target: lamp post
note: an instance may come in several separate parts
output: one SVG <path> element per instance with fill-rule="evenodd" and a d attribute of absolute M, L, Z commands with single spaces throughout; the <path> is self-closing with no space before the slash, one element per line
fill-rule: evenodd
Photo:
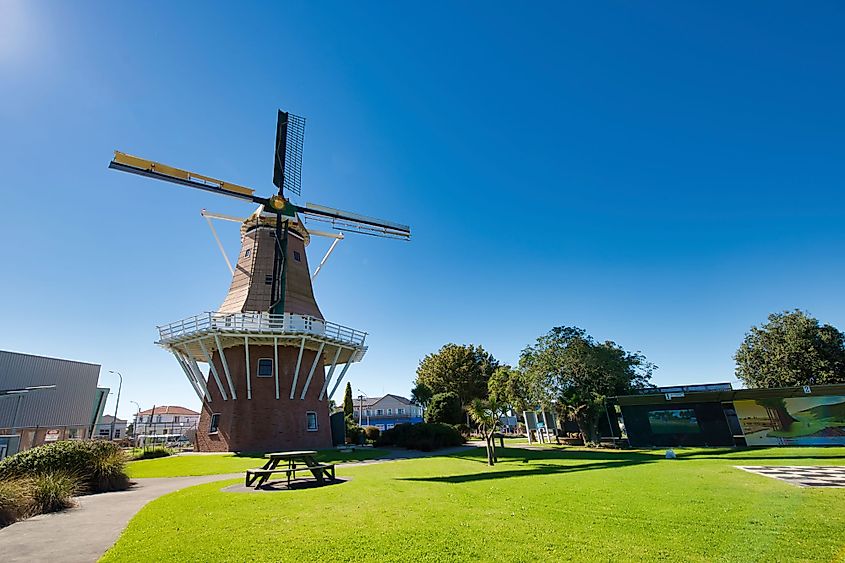
<path fill-rule="evenodd" d="M 115 410 L 113 419 L 111 424 L 110 435 L 110 439 L 114 441 L 114 434 L 119 404 L 120 396 L 122 388 L 122 374 L 116 371 L 110 370 L 109 373 L 116 374 L 119 376 L 120 380 L 118 392 L 116 400 Z"/>
<path fill-rule="evenodd" d="M 359 393 L 359 426 L 362 426 L 363 416 L 363 399 L 365 395 L 360 389 L 356 389 Z"/>
<path fill-rule="evenodd" d="M 135 421 L 133 425 L 133 436 L 137 436 L 138 434 L 138 428 L 140 417 L 140 405 L 136 401 L 132 400 L 129 401 L 134 404 L 137 408 Z"/>

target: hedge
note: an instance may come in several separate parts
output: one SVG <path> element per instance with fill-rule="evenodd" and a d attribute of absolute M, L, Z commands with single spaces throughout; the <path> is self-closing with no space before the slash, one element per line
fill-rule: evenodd
<path fill-rule="evenodd" d="M 464 439 L 456 429 L 448 424 L 438 423 L 423 423 L 409 424 L 398 425 L 381 433 L 377 441 L 377 446 L 396 446 L 425 451 L 431 451 L 442 448 L 458 446 L 464 444 Z"/>

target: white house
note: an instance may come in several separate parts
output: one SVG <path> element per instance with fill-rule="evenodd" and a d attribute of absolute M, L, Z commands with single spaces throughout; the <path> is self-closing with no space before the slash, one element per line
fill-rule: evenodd
<path fill-rule="evenodd" d="M 412 403 L 407 398 L 390 394 L 381 397 L 367 398 L 357 398 L 353 400 L 353 412 L 355 421 L 364 426 L 374 426 L 382 430 L 393 428 L 396 424 L 422 422 L 422 407 Z"/>
<path fill-rule="evenodd" d="M 148 435 L 184 435 L 189 431 L 196 428 L 201 413 L 179 406 L 171 406 L 165 405 L 138 412 L 135 416 L 134 431 L 135 436 Z"/>
<path fill-rule="evenodd" d="M 97 425 L 93 434 L 93 438 L 102 438 L 109 439 L 111 436 L 112 422 L 114 419 L 114 434 L 113 439 L 121 439 L 126 437 L 127 425 L 127 420 L 116 418 L 111 415 L 103 415 Z"/>

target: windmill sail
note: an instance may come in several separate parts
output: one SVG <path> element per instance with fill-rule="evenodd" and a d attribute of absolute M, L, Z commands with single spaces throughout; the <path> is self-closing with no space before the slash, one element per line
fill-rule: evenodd
<path fill-rule="evenodd" d="M 297 195 L 301 195 L 301 175 L 302 153 L 304 140 L 305 118 L 281 111 L 278 112 L 276 137 L 273 182 L 282 194 L 286 190 Z"/>
<path fill-rule="evenodd" d="M 410 240 L 410 227 L 405 225 L 324 206 L 311 203 L 306 203 L 305 207 L 298 206 L 298 212 L 308 218 L 329 223 L 339 230 L 392 238 Z"/>

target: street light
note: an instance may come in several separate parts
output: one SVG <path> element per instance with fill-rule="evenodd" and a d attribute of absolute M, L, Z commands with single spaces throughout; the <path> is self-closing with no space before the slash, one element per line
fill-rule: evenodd
<path fill-rule="evenodd" d="M 117 418 L 118 409 L 120 397 L 122 386 L 122 375 L 120 372 L 109 370 L 109 373 L 116 374 L 119 376 L 120 380 L 118 392 L 116 400 L 115 411 L 113 419 L 111 424 L 110 437 L 111 440 L 114 440 L 115 423 Z"/>
<path fill-rule="evenodd" d="M 363 391 L 358 388 L 359 389 L 355 389 L 359 392 L 359 426 L 362 426 L 363 414 L 363 399 L 366 395 Z M 368 417 L 368 426 L 369 424 L 369 415 Z"/>
<path fill-rule="evenodd" d="M 139 403 L 133 400 L 129 401 L 134 404 L 137 408 L 136 416 L 135 421 L 133 427 L 133 436 L 137 436 L 138 432 L 138 428 L 140 416 L 140 411 L 141 409 Z"/>

